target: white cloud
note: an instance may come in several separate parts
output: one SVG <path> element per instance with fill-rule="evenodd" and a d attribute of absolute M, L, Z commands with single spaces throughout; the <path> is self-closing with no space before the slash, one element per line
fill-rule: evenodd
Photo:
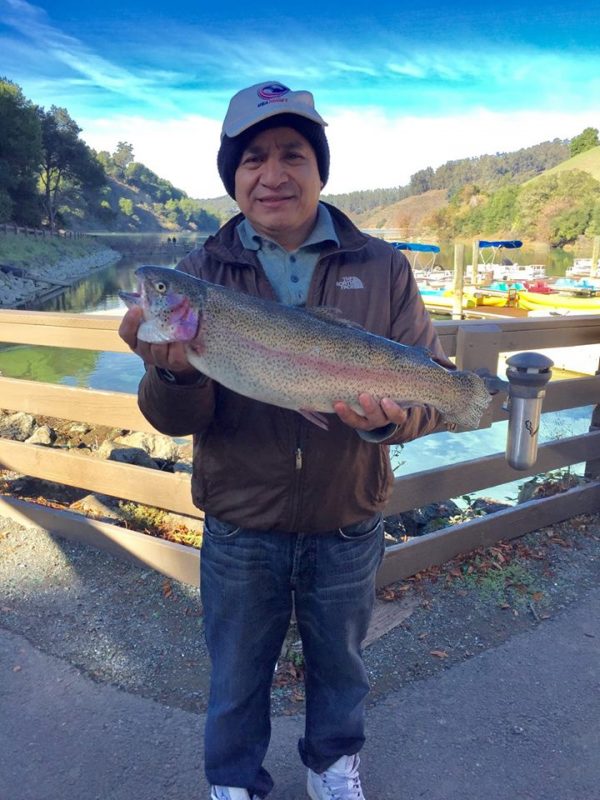
<path fill-rule="evenodd" d="M 575 136 L 588 126 L 598 127 L 600 120 L 600 103 L 596 112 L 565 113 L 540 111 L 501 113 L 479 110 L 453 116 L 431 118 L 387 115 L 375 110 L 369 112 L 349 110 L 328 115 L 329 126 L 327 132 L 332 155 L 330 179 L 325 191 L 333 193 L 372 188 L 388 187 L 407 184 L 411 174 L 429 166 L 436 168 L 447 161 L 500 152 L 509 152 L 556 138 L 566 139 Z"/>
<path fill-rule="evenodd" d="M 216 162 L 221 126 L 220 122 L 199 116 L 191 115 L 163 121 L 149 120 L 135 116 L 124 116 L 98 120 L 78 120 L 82 130 L 81 137 L 97 151 L 106 150 L 113 153 L 119 140 L 133 144 L 135 160 L 144 164 L 162 178 L 169 180 L 172 184 L 196 198 L 216 197 L 225 193 L 217 171 Z"/>
<path fill-rule="evenodd" d="M 467 114 L 437 118 L 393 117 L 377 110 L 365 111 L 347 110 L 329 114 L 327 132 L 332 156 L 330 179 L 325 191 L 332 194 L 364 189 L 405 185 L 413 173 L 428 166 L 435 168 L 447 161 L 499 152 L 509 152 L 555 138 L 571 138 L 589 126 L 597 127 L 600 122 L 600 107 L 595 115 L 588 112 L 575 114 L 543 112 L 499 113 L 477 110 Z M 216 166 L 216 155 L 219 144 L 220 122 L 196 115 L 163 121 L 147 120 L 141 117 L 118 117 L 96 121 L 78 120 L 83 129 L 82 138 L 97 150 L 114 151 L 118 141 L 127 141 L 133 145 L 136 159 L 193 197 L 204 198 L 223 195 L 224 191 Z"/>

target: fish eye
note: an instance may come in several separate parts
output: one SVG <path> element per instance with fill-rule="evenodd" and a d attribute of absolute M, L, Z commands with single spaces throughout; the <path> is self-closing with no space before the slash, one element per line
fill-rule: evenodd
<path fill-rule="evenodd" d="M 160 293 L 160 294 L 164 294 L 167 290 L 167 285 L 165 282 L 161 281 L 156 281 L 155 286 L 156 291 Z"/>

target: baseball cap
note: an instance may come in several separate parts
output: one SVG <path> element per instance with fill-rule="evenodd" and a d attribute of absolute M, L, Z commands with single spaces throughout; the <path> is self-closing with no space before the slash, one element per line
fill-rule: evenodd
<path fill-rule="evenodd" d="M 317 123 L 322 126 L 328 125 L 317 112 L 314 105 L 314 99 L 312 93 L 303 90 L 293 91 L 278 81 L 268 81 L 251 86 L 236 93 L 231 100 L 223 124 L 221 138 L 226 136 L 231 138 L 235 137 L 252 126 L 264 120 L 279 114 L 295 114 Z"/>

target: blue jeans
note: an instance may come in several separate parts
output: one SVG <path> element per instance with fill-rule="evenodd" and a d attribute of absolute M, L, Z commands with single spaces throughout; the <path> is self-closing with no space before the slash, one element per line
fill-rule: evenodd
<path fill-rule="evenodd" d="M 270 740 L 270 692 L 273 675 L 294 607 L 305 658 L 306 721 L 304 738 L 298 743 L 303 764 L 320 773 L 342 756 L 357 753 L 364 743 L 364 707 L 369 685 L 361 654 L 361 644 L 367 632 L 375 597 L 375 575 L 383 555 L 383 521 L 380 514 L 362 523 L 325 534 L 268 532 L 238 528 L 211 517 L 206 517 L 201 562 L 201 594 L 204 611 L 205 633 L 212 664 L 211 686 L 205 733 L 205 770 L 209 784 L 243 787 L 264 798 L 273 787 L 272 778 L 262 765 Z"/>

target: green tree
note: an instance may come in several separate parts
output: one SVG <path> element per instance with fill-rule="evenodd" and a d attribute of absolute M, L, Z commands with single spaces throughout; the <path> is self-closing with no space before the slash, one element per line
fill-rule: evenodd
<path fill-rule="evenodd" d="M 574 242 L 578 237 L 584 233 L 590 221 L 591 213 L 590 208 L 580 207 L 568 209 L 557 215 L 552 218 L 549 223 L 549 243 L 554 247 L 561 247 L 566 244 Z"/>
<path fill-rule="evenodd" d="M 126 216 L 130 217 L 133 215 L 134 209 L 133 201 L 128 198 L 121 197 L 119 200 L 119 208 L 122 213 Z"/>
<path fill-rule="evenodd" d="M 600 235 L 600 199 L 595 202 L 593 207 L 591 211 L 589 223 L 588 227 L 585 232 L 587 236 L 593 236 Z"/>
<path fill-rule="evenodd" d="M 125 176 L 127 168 L 130 163 L 134 161 L 133 145 L 123 141 L 119 141 L 115 151 L 112 155 L 111 158 L 115 170 L 113 174 L 118 178 L 121 179 Z"/>
<path fill-rule="evenodd" d="M 517 204 L 516 225 L 526 236 L 549 241 L 556 247 L 574 240 L 584 232 L 590 221 L 591 211 L 600 196 L 600 183 L 589 174 L 580 170 L 568 170 L 544 176 L 521 189 Z"/>
<path fill-rule="evenodd" d="M 0 78 L 0 221 L 13 221 L 26 225 L 39 225 L 41 217 L 39 199 L 37 189 L 37 171 L 41 156 L 41 128 L 35 106 L 25 98 L 19 86 L 5 78 Z"/>
<path fill-rule="evenodd" d="M 513 229 L 517 206 L 517 201 L 519 193 L 519 188 L 514 185 L 509 185 L 501 188 L 490 197 L 485 208 L 484 218 L 482 222 L 483 226 L 487 232 L 500 233 L 509 232 Z"/>
<path fill-rule="evenodd" d="M 425 192 L 433 188 L 434 171 L 430 166 L 413 174 L 410 179 L 409 187 L 412 194 L 417 195 Z"/>
<path fill-rule="evenodd" d="M 570 153 L 572 157 L 577 155 L 599 145 L 600 142 L 597 128 L 588 127 L 582 131 L 582 133 L 572 139 L 570 145 Z"/>
<path fill-rule="evenodd" d="M 43 108 L 38 109 L 42 132 L 42 159 L 40 180 L 42 185 L 44 206 L 49 226 L 55 230 L 59 205 L 68 195 L 70 190 L 83 188 L 98 188 L 106 184 L 106 176 L 103 167 L 89 147 L 79 138 L 80 128 L 70 116 L 66 109 L 52 106 L 48 113 Z"/>

